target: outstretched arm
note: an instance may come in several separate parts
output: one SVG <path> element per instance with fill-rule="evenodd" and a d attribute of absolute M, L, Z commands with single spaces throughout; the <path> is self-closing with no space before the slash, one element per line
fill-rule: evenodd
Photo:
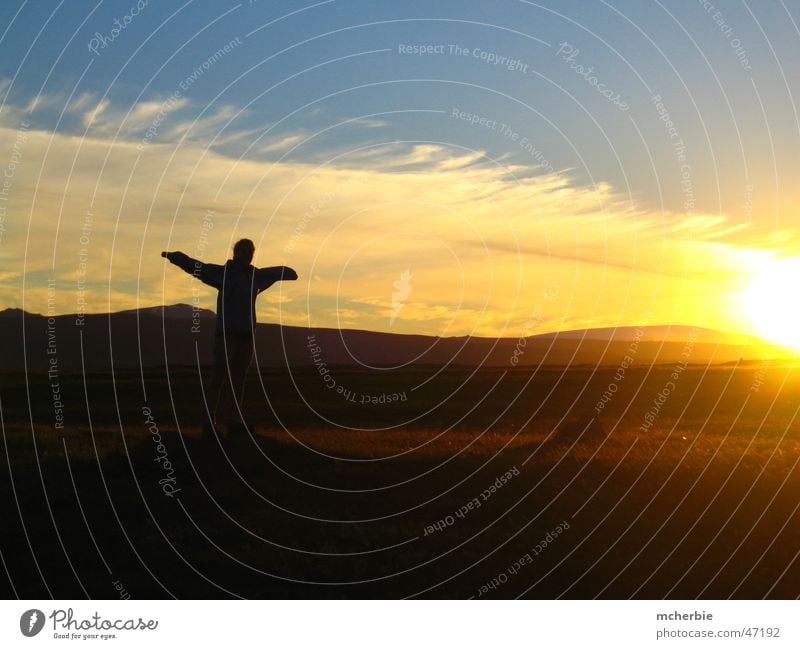
<path fill-rule="evenodd" d="M 193 275 L 204 283 L 219 289 L 222 287 L 224 272 L 224 267 L 220 265 L 200 262 L 179 251 L 171 252 L 164 251 L 160 255 L 186 272 Z"/>
<path fill-rule="evenodd" d="M 256 269 L 254 276 L 254 282 L 259 291 L 265 290 L 277 281 L 286 280 L 297 280 L 299 275 L 291 268 L 284 266 L 271 267 Z"/>

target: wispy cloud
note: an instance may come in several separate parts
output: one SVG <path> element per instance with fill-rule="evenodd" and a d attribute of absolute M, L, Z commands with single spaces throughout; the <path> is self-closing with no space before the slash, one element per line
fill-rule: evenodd
<path fill-rule="evenodd" d="M 391 330 L 459 335 L 520 335 L 542 286 L 555 281 L 561 288 L 557 299 L 547 303 L 542 322 L 556 329 L 565 322 L 592 322 L 601 327 L 640 321 L 643 312 L 654 309 L 667 321 L 691 321 L 718 329 L 725 315 L 725 286 L 736 287 L 738 250 L 759 240 L 766 246 L 790 246 L 794 234 L 773 231 L 762 236 L 719 215 L 655 213 L 642 208 L 607 184 L 577 185 L 568 172 L 547 175 L 534 166 L 510 168 L 486 161 L 483 153 L 431 144 L 382 143 L 338 158 L 277 160 L 309 135 L 305 129 L 276 133 L 240 120 L 238 107 L 222 104 L 195 120 L 198 111 L 187 99 L 173 105 L 149 147 L 137 148 L 148 126 L 163 112 L 166 97 L 151 98 L 130 107 L 83 93 L 67 107 L 77 123 L 61 132 L 36 125 L 28 132 L 13 179 L 0 255 L 3 268 L 0 305 L 21 306 L 19 287 L 25 262 L 25 308 L 46 309 L 45 277 L 59 281 L 59 312 L 76 311 L 77 270 L 85 263 L 90 280 L 85 296 L 88 312 L 193 300 L 193 280 L 162 261 L 159 251 L 176 248 L 206 261 L 223 262 L 236 238 L 246 235 L 257 242 L 257 265 L 291 264 L 301 274 L 298 282 L 274 287 L 259 303 L 259 316 L 291 323 L 387 329 L 392 310 L 392 285 L 401 270 L 413 267 L 413 301 L 406 301 Z M 2 107 L 0 159 L 9 160 L 18 124 L 12 121 L 32 107 L 29 101 Z M 31 108 L 45 114 L 59 103 L 47 96 Z M 213 308 L 213 290 L 200 288 L 205 307 Z M 295 242 L 289 255 L 283 247 L 290 238 Z M 257 140 L 246 157 L 238 156 Z"/>
<path fill-rule="evenodd" d="M 103 130 L 101 125 L 99 123 L 101 117 L 110 104 L 110 100 L 106 99 L 102 99 L 83 113 L 82 122 L 84 126 L 88 128 L 94 126 L 97 131 Z M 109 120 L 104 123 L 108 124 Z"/>

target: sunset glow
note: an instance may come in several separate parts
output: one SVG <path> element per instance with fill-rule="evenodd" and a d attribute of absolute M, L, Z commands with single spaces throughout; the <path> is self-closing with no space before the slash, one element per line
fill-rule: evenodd
<path fill-rule="evenodd" d="M 239 236 L 256 241 L 256 265 L 289 264 L 299 272 L 298 283 L 277 288 L 256 302 L 260 321 L 436 335 L 516 336 L 570 329 L 673 323 L 759 336 L 798 348 L 797 315 L 779 287 L 797 285 L 795 264 L 775 260 L 800 247 L 794 199 L 788 188 L 797 186 L 796 152 L 800 146 L 780 83 L 759 77 L 757 96 L 741 60 L 702 13 L 688 22 L 713 69 L 684 65 L 681 76 L 644 38 L 625 38 L 621 50 L 591 46 L 595 39 L 567 19 L 520 4 L 503 21 L 525 27 L 525 33 L 484 26 L 474 33 L 459 23 L 386 20 L 367 30 L 382 49 L 356 52 L 348 31 L 317 32 L 358 16 L 337 5 L 320 7 L 323 23 L 297 21 L 300 32 L 287 40 L 288 53 L 249 26 L 269 5 L 234 10 L 200 48 L 174 51 L 174 42 L 192 41 L 189 33 L 153 41 L 147 57 L 133 49 L 132 29 L 108 45 L 60 59 L 70 83 L 37 85 L 31 75 L 0 74 L 0 159 L 6 160 L 3 192 L 0 303 L 40 313 L 98 313 L 181 302 L 213 310 L 215 293 L 187 278 L 168 279 L 158 254 L 166 248 L 222 264 Z M 136 20 L 137 29 L 162 25 L 163 10 L 151 5 Z M 639 18 L 659 34 L 663 16 L 655 5 Z M 102 66 L 136 56 L 117 82 Z M 785 22 L 774 25 L 776 51 L 791 45 L 780 38 Z M 294 57 L 301 52 L 320 64 L 308 68 Z M 558 296 L 541 302 L 550 284 L 559 286 Z M 631 62 L 647 64 L 647 84 Z M 749 21 L 747 13 L 731 7 L 731 18 Z M 90 57 L 91 75 L 74 62 Z M 394 295 L 404 275 L 402 308 Z M 718 68 L 732 79 L 719 88 Z"/>
<path fill-rule="evenodd" d="M 800 286 L 800 258 L 794 257 L 785 259 L 768 258 L 755 271 L 752 279 L 743 290 L 742 297 L 743 306 L 750 320 L 754 335 L 761 337 L 768 341 L 785 346 L 800 353 L 800 302 L 792 296 L 791 292 L 794 287 Z"/>

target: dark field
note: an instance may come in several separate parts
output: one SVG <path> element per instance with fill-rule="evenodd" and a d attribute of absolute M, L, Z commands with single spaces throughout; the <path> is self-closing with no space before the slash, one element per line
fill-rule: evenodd
<path fill-rule="evenodd" d="M 497 370 L 463 368 L 354 371 L 330 368 L 335 387 L 329 390 L 317 370 L 251 372 L 244 399 L 250 420 L 258 426 L 255 436 L 216 442 L 199 437 L 201 393 L 196 370 L 157 371 L 58 376 L 65 428 L 56 428 L 51 382 L 45 373 L 1 375 L 3 434 L 0 589 L 5 597 L 116 598 L 121 593 L 136 598 L 368 598 L 372 597 L 685 598 L 794 598 L 800 596 L 800 474 L 798 470 L 798 370 L 784 363 L 687 368 L 673 377 L 674 365 L 628 369 L 621 379 L 614 368 Z M 615 392 L 599 414 L 594 407 L 613 383 Z"/>

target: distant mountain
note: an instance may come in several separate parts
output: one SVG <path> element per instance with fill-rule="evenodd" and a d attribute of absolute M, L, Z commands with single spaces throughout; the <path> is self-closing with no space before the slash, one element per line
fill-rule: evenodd
<path fill-rule="evenodd" d="M 631 341 L 636 340 L 663 342 L 682 342 L 693 339 L 697 342 L 712 343 L 722 342 L 727 345 L 761 345 L 766 344 L 763 340 L 750 336 L 682 325 L 650 325 L 641 327 L 633 326 L 628 326 L 613 328 L 599 328 L 565 331 L 554 333 L 543 334 L 539 337 L 557 337 L 561 339 L 569 339 L 582 338 L 596 340 Z"/>
<path fill-rule="evenodd" d="M 165 305 L 135 309 L 124 310 L 116 312 L 111 315 L 126 315 L 139 313 L 141 315 L 154 315 L 167 318 L 190 319 L 196 316 L 205 319 L 210 318 L 214 319 L 216 316 L 214 312 L 208 309 L 196 309 L 191 305 L 183 303 L 179 303 L 174 305 Z"/>
<path fill-rule="evenodd" d="M 608 328 L 543 334 L 525 338 L 440 337 L 361 331 L 259 324 L 256 333 L 257 363 L 261 367 L 308 366 L 323 362 L 330 366 L 469 365 L 512 369 L 516 367 L 594 365 L 618 366 L 627 356 L 634 364 L 673 363 L 685 360 L 692 364 L 727 363 L 743 359 L 780 358 L 787 353 L 755 338 L 681 326 L 660 326 Z M 215 314 L 208 310 L 194 311 L 191 305 L 178 304 L 101 314 L 85 315 L 81 322 L 73 315 L 56 316 L 50 323 L 45 316 L 11 308 L 0 312 L 0 334 L 4 342 L 0 356 L 0 371 L 49 369 L 54 362 L 63 371 L 105 371 L 113 368 L 208 365 L 212 360 Z"/>

